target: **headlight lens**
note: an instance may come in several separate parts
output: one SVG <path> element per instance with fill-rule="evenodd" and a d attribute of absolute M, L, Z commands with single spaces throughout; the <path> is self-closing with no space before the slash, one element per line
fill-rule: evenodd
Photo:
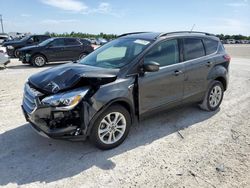
<path fill-rule="evenodd" d="M 74 108 L 75 106 L 79 104 L 79 103 L 86 94 L 88 92 L 89 88 L 85 88 L 87 87 L 83 88 L 79 88 L 68 92 L 61 93 L 47 97 L 42 100 L 42 103 L 45 104 L 55 107 L 56 107 L 57 110 L 62 110 L 62 111 L 66 110 L 70 110 Z"/>
<path fill-rule="evenodd" d="M 10 45 L 8 45 L 7 48 L 10 49 L 14 49 L 14 47 Z"/>

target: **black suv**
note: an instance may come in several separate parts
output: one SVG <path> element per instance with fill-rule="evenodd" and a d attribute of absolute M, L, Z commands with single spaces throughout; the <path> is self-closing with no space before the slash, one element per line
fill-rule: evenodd
<path fill-rule="evenodd" d="M 228 73 L 230 58 L 226 53 L 223 46 L 218 38 L 211 34 L 195 32 L 176 32 L 172 33 L 135 33 L 125 34 L 97 49 L 77 63 L 70 63 L 40 72 L 30 77 L 25 85 L 23 102 L 22 106 L 25 117 L 39 133 L 53 138 L 75 140 L 83 140 L 88 137 L 98 148 L 107 149 L 113 148 L 122 143 L 128 134 L 131 125 L 136 118 L 140 119 L 152 113 L 190 102 L 199 104 L 201 108 L 210 111 L 215 111 L 221 104 L 224 92 L 227 88 L 228 82 Z"/>
<path fill-rule="evenodd" d="M 29 63 L 35 66 L 40 67 L 44 66 L 47 62 L 64 61 L 75 61 L 80 59 L 90 53 L 94 50 L 89 41 L 85 39 L 71 38 L 50 38 L 35 46 L 31 46 L 22 48 L 19 51 L 20 55 L 19 56 L 19 60 L 20 60 L 24 63 Z"/>
<path fill-rule="evenodd" d="M 3 43 L 3 46 L 6 47 L 7 51 L 7 54 L 11 57 L 19 57 L 19 52 L 18 50 L 23 47 L 27 46 L 36 45 L 50 38 L 50 36 L 44 35 L 29 35 L 19 40 L 15 40 L 6 42 Z"/>

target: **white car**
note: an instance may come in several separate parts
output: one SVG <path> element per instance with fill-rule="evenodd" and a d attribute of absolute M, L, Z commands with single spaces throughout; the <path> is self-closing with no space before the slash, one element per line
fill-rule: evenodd
<path fill-rule="evenodd" d="M 9 39 L 9 36 L 5 34 L 0 34 L 0 45 L 2 45 L 4 41 Z"/>
<path fill-rule="evenodd" d="M 4 66 L 8 64 L 9 62 L 10 64 L 10 59 L 6 52 L 4 52 L 4 51 L 0 49 L 0 66 Z"/>

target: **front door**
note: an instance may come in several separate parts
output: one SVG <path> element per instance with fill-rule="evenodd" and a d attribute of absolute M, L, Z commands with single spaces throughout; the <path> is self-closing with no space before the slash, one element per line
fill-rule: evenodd
<path fill-rule="evenodd" d="M 139 106 L 140 114 L 142 114 L 161 107 L 172 104 L 176 102 L 180 102 L 182 100 L 183 96 L 184 69 L 184 65 L 180 61 L 179 55 L 178 40 L 174 39 L 175 40 L 167 40 L 155 45 L 144 57 L 144 63 L 151 61 L 156 62 L 160 64 L 160 70 L 156 72 L 147 72 L 143 75 L 139 77 L 138 83 L 139 87 Z"/>

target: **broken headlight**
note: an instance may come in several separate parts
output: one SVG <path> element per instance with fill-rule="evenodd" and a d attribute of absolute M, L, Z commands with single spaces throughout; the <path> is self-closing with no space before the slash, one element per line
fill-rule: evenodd
<path fill-rule="evenodd" d="M 43 104 L 48 105 L 55 107 L 56 107 L 56 110 L 60 110 L 63 111 L 67 110 L 71 110 L 76 106 L 77 106 L 82 99 L 87 93 L 89 89 L 90 88 L 83 87 L 85 88 L 78 88 L 67 92 L 61 93 L 60 93 L 44 98 L 42 101 Z"/>

